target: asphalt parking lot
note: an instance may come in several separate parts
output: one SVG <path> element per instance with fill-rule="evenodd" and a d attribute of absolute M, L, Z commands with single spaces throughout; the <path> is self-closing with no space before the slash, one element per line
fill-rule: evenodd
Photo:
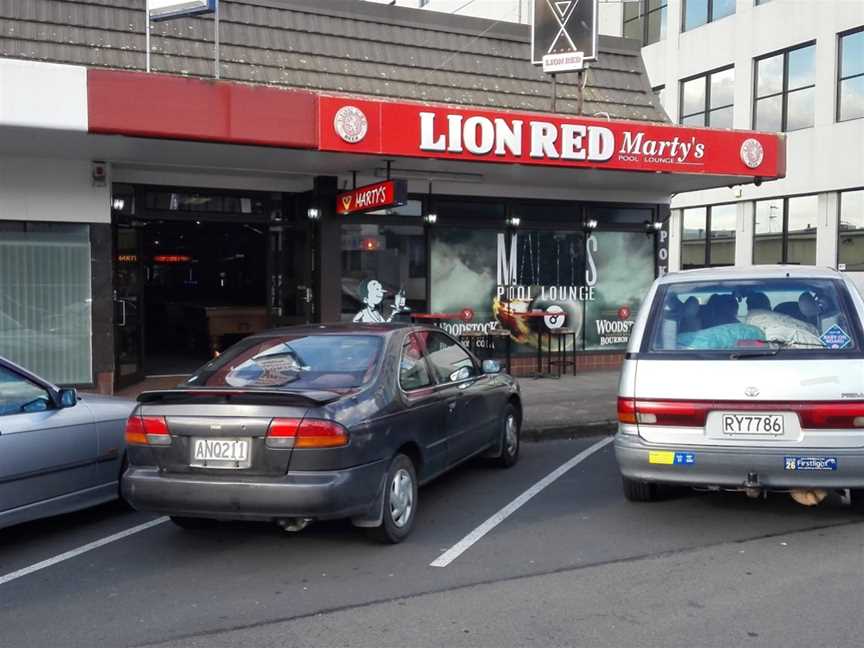
<path fill-rule="evenodd" d="M 226 524 L 208 532 L 187 532 L 162 519 L 111 505 L 0 531 L 0 646 L 272 645 L 385 645 L 390 643 L 439 644 L 477 644 L 540 640 L 571 644 L 574 637 L 615 637 L 619 644 L 628 640 L 609 632 L 622 625 L 603 613 L 586 620 L 578 610 L 562 610 L 564 617 L 573 614 L 572 636 L 559 626 L 545 638 L 519 633 L 564 600 L 553 592 L 580 594 L 584 608 L 616 591 L 623 599 L 651 581 L 644 569 L 671 560 L 672 589 L 697 588 L 712 578 L 729 578 L 740 570 L 743 602 L 761 591 L 744 575 L 777 559 L 789 561 L 794 550 L 828 541 L 832 560 L 849 560 L 842 574 L 858 584 L 859 600 L 826 601 L 825 592 L 846 592 L 843 579 L 813 582 L 813 595 L 837 614 L 862 603 L 864 521 L 837 498 L 807 510 L 782 495 L 755 501 L 739 495 L 680 493 L 656 504 L 628 504 L 622 496 L 612 447 L 601 438 L 523 444 L 521 461 L 512 470 L 499 470 L 474 461 L 421 490 L 417 526 L 408 541 L 394 547 L 375 544 L 347 522 L 321 523 L 294 535 L 264 524 Z M 511 625 L 488 627 L 488 610 L 506 610 Z M 425 620 L 441 631 L 404 635 L 408 622 L 415 633 Z M 381 615 L 390 620 L 392 633 L 382 635 Z M 704 554 L 697 569 L 680 566 Z M 743 565 L 761 552 L 757 567 Z M 731 556 L 711 566 L 710 556 Z M 698 607 L 682 604 L 698 616 Z M 779 562 L 776 569 L 795 569 Z"/>

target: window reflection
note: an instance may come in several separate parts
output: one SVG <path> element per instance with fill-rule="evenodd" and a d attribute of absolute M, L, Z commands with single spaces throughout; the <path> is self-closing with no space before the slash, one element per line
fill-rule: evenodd
<path fill-rule="evenodd" d="M 857 190 L 840 193 L 840 211 L 838 257 L 838 263 L 846 264 L 846 270 L 855 271 L 864 270 L 864 190 Z"/>

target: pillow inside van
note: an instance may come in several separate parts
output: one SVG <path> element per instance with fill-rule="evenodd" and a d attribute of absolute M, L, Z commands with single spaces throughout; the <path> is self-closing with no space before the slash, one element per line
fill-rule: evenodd
<path fill-rule="evenodd" d="M 796 346 L 812 348 L 824 346 L 818 336 L 816 329 L 810 324 L 794 317 L 777 312 L 756 309 L 743 318 L 746 324 L 758 327 L 763 331 L 766 340 L 780 340 L 791 346 Z"/>

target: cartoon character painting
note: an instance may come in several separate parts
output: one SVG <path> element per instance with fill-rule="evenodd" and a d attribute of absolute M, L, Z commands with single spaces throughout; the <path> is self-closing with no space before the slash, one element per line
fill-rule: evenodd
<path fill-rule="evenodd" d="M 390 307 L 391 313 L 385 318 L 378 308 L 384 301 L 385 291 L 381 282 L 375 279 L 368 279 L 361 282 L 359 289 L 361 301 L 367 306 L 354 316 L 353 322 L 368 323 L 382 323 L 392 321 L 395 315 L 405 310 L 405 300 L 404 290 L 395 295 L 394 302 Z"/>

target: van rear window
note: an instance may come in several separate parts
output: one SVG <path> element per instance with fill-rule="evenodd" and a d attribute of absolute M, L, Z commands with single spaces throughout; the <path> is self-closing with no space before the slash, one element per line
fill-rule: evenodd
<path fill-rule="evenodd" d="M 654 320 L 649 331 L 648 352 L 705 352 L 718 351 L 762 354 L 787 349 L 816 352 L 861 350 L 857 322 L 852 321 L 839 291 L 846 289 L 836 281 L 820 279 L 774 278 L 770 279 L 749 279 L 669 284 L 657 294 L 659 308 L 653 310 Z"/>

